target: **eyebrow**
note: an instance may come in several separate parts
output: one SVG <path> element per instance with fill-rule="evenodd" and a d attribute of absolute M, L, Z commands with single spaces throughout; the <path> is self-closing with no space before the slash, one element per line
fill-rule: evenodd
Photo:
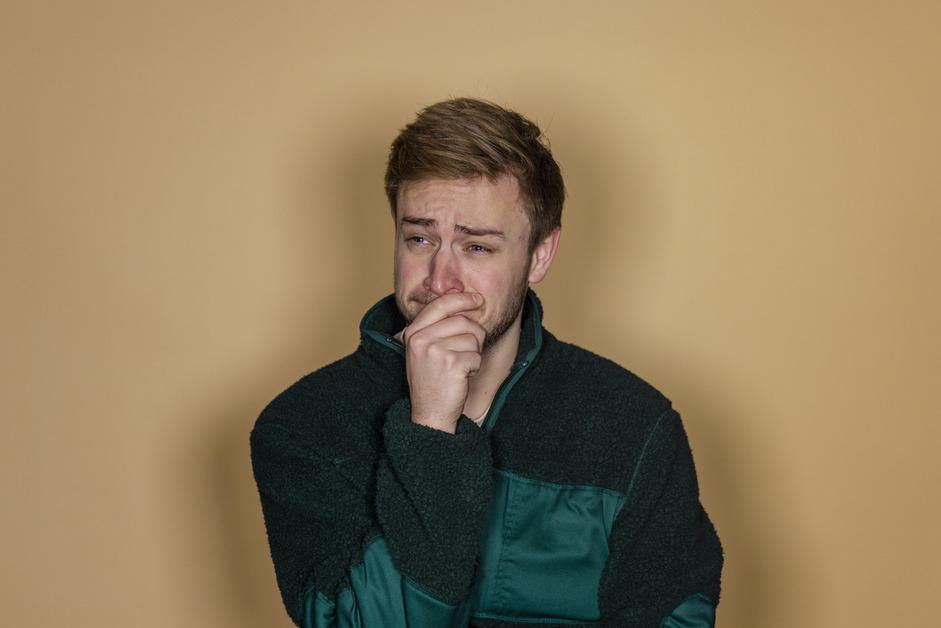
<path fill-rule="evenodd" d="M 471 227 L 463 225 L 455 225 L 454 231 L 473 236 L 494 236 L 502 239 L 506 239 L 505 233 L 496 229 Z M 403 216 L 401 220 L 404 223 L 411 224 L 428 228 L 436 228 L 437 225 L 436 220 L 432 219 L 409 216 Z"/>

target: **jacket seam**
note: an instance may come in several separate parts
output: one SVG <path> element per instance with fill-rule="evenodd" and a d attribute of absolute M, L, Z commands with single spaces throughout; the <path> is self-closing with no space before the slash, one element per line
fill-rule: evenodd
<path fill-rule="evenodd" d="M 415 589 L 432 598 L 442 605 L 447 606 L 453 609 L 457 609 L 467 601 L 468 596 L 466 596 L 461 600 L 455 603 L 451 603 L 443 600 L 440 596 L 432 592 L 413 578 L 400 571 L 400 574 L 403 580 L 415 588 Z"/>
<path fill-rule="evenodd" d="M 616 490 L 589 484 L 580 484 L 558 483 L 530 478 L 505 469 L 494 468 L 494 472 L 520 482 L 560 490 L 588 490 L 606 494 L 621 500 L 626 499 L 626 494 Z"/>
<path fill-rule="evenodd" d="M 600 623 L 592 620 L 586 621 L 561 618 L 542 617 L 521 617 L 484 612 L 480 613 L 474 612 L 471 617 L 482 619 L 490 619 L 515 623 L 552 624 L 568 624 L 582 626 L 600 626 Z"/>
<path fill-rule="evenodd" d="M 690 595 L 685 598 L 671 610 L 669 614 L 662 619 L 658 625 L 658 628 L 669 628 L 667 623 L 672 617 L 674 611 L 688 601 L 694 598 L 698 598 L 704 601 L 716 610 L 718 603 L 705 593 L 697 592 Z"/>
<path fill-rule="evenodd" d="M 662 413 L 658 418 L 645 442 L 640 455 L 632 473 L 628 486 L 626 494 L 626 501 L 632 498 L 634 486 L 641 467 L 645 459 L 646 454 L 650 444 L 656 435 L 663 420 L 669 413 L 673 412 L 673 408 L 669 408 Z"/>
<path fill-rule="evenodd" d="M 497 572 L 494 578 L 494 585 L 492 588 L 494 595 L 492 603 L 494 607 L 502 607 L 505 603 L 505 597 L 506 589 L 504 582 L 506 578 L 505 568 L 505 558 L 507 554 L 508 542 L 508 533 L 512 529 L 516 514 L 515 511 L 516 492 L 507 487 L 508 506 L 502 522 L 503 528 L 501 532 L 501 544 L 500 553 L 497 563 Z"/>
<path fill-rule="evenodd" d="M 443 605 L 455 608 L 459 607 L 465 601 L 460 601 L 455 604 L 450 603 L 442 599 L 436 594 L 432 592 L 413 578 L 396 568 L 396 570 L 403 580 L 408 582 L 412 586 L 419 591 L 432 598 Z M 362 557 L 356 561 L 347 566 L 346 571 L 350 572 L 354 569 L 365 563 L 365 555 L 371 546 L 381 540 L 385 539 L 384 534 L 376 534 L 367 541 L 363 547 Z M 311 583 L 304 591 L 303 597 L 305 601 L 308 595 L 312 593 L 334 607 L 337 602 L 329 598 L 327 594 L 317 589 L 315 584 Z M 337 588 L 336 598 L 339 598 L 340 593 L 353 587 L 348 584 Z"/>

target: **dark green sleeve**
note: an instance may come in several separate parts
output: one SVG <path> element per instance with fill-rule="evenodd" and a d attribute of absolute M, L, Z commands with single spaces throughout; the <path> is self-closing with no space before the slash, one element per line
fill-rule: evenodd
<path fill-rule="evenodd" d="M 699 489 L 691 451 L 680 416 L 671 408 L 657 422 L 632 473 L 625 503 L 615 522 L 609 541 L 609 555 L 602 577 L 599 598 L 603 626 L 622 627 L 705 628 L 715 625 L 715 608 L 718 603 L 723 556 L 718 536 L 699 500 Z"/>
<path fill-rule="evenodd" d="M 313 628 L 396 626 L 467 626 L 469 612 L 467 598 L 475 577 L 477 555 L 490 494 L 491 464 L 486 434 L 464 416 L 455 435 L 412 424 L 407 399 L 394 403 L 386 413 L 382 442 L 375 455 L 331 458 L 318 451 L 317 445 L 278 423 L 277 417 L 262 415 L 251 433 L 251 452 L 273 563 L 285 606 L 296 625 Z"/>
<path fill-rule="evenodd" d="M 467 597 L 474 583 L 476 568 L 492 489 L 492 459 L 487 434 L 465 416 L 460 417 L 455 435 L 412 423 L 408 400 L 399 400 L 388 411 L 384 431 L 385 454 L 379 460 L 375 503 L 379 521 L 397 565 L 403 573 L 446 602 L 455 603 Z"/>

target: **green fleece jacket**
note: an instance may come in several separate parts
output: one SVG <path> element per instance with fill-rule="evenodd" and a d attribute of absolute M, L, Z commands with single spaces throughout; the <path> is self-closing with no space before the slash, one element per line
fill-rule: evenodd
<path fill-rule="evenodd" d="M 693 460 L 681 419 L 666 397 L 633 373 L 582 348 L 558 340 L 542 327 L 542 305 L 531 290 L 525 303 L 518 354 L 481 427 L 461 415 L 455 435 L 411 423 L 403 346 L 393 337 L 405 324 L 390 295 L 363 316 L 360 345 L 354 353 L 303 377 L 265 406 L 250 435 L 251 455 L 276 576 L 287 612 L 297 625 L 311 628 L 581 626 L 697 628 L 714 625 L 723 559 L 719 538 L 700 502 Z"/>

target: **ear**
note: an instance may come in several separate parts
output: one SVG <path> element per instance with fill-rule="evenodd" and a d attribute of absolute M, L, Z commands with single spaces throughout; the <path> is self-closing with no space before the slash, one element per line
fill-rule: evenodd
<path fill-rule="evenodd" d="M 543 280 L 549 269 L 557 251 L 561 233 L 561 228 L 557 227 L 547 236 L 536 244 L 531 257 L 530 268 L 528 279 L 529 283 L 537 283 Z"/>

